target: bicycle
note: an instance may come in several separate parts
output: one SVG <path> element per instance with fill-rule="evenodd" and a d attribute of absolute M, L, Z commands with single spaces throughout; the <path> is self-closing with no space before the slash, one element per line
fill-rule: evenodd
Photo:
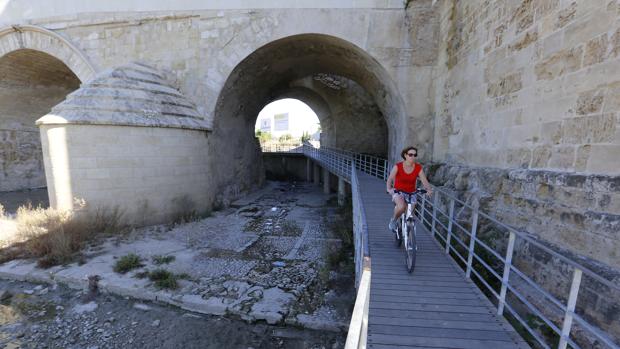
<path fill-rule="evenodd" d="M 394 193 L 402 194 L 407 204 L 407 209 L 398 219 L 396 227 L 395 238 L 397 247 L 400 247 L 404 239 L 404 246 L 406 258 L 406 264 L 408 272 L 412 273 L 415 267 L 415 263 L 417 251 L 416 237 L 417 235 L 417 219 L 414 213 L 414 207 L 417 201 L 417 197 L 428 192 L 424 189 L 419 189 L 412 193 L 402 191 L 394 189 Z M 402 234 L 404 230 L 405 234 Z"/>

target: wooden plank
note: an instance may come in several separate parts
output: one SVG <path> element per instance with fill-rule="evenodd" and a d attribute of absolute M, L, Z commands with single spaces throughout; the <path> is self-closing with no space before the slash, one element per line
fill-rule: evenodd
<path fill-rule="evenodd" d="M 476 329 L 483 330 L 499 326 L 493 318 L 488 321 L 471 321 L 463 319 L 462 321 L 450 320 L 443 320 L 423 318 L 418 319 L 412 318 L 409 319 L 404 323 L 402 319 L 398 318 L 377 316 L 374 316 L 369 319 L 369 326 L 380 325 L 390 325 L 400 327 L 412 326 L 441 328 L 444 329 Z"/>
<path fill-rule="evenodd" d="M 373 301 L 378 302 L 402 303 L 409 304 L 429 304 L 450 305 L 454 305 L 473 306 L 480 305 L 480 299 L 456 299 L 441 297 L 422 297 L 414 294 L 410 294 L 405 297 L 397 297 L 389 295 L 376 295 L 376 293 L 373 297 Z"/>
<path fill-rule="evenodd" d="M 375 278 L 373 277 L 371 285 L 373 284 L 388 285 L 418 286 L 444 286 L 458 288 L 470 288 L 471 290 L 471 285 L 461 281 L 457 282 L 458 281 L 434 281 L 418 280 L 412 279 L 408 280 L 404 278 L 402 280 L 384 279 Z"/>
<path fill-rule="evenodd" d="M 373 296 L 388 296 L 411 297 L 428 297 L 458 299 L 474 299 L 480 301 L 480 298 L 476 295 L 470 292 L 462 292 L 462 293 L 446 291 L 427 291 L 423 289 L 423 291 L 402 290 L 382 289 L 374 289 L 373 292 Z"/>
<path fill-rule="evenodd" d="M 369 313 L 371 317 L 377 316 L 390 317 L 397 319 L 401 319 L 405 322 L 405 319 L 427 319 L 444 320 L 485 322 L 487 321 L 491 322 L 496 320 L 495 316 L 490 313 L 483 313 L 477 314 L 448 312 L 426 311 L 398 310 L 396 309 L 371 309 Z"/>
<path fill-rule="evenodd" d="M 450 312 L 455 313 L 478 314 L 493 314 L 487 306 L 458 306 L 454 305 L 432 304 L 404 303 L 381 302 L 370 299 L 370 309 L 391 309 L 403 311 L 427 311 Z"/>
<path fill-rule="evenodd" d="M 449 329 L 417 326 L 410 326 L 374 325 L 371 327 L 369 326 L 368 334 L 382 334 L 405 337 L 422 337 L 445 338 L 475 339 L 484 340 L 513 341 L 504 330 L 498 326 L 494 326 L 495 330 L 465 329 L 457 329 L 453 328 Z"/>
<path fill-rule="evenodd" d="M 404 337 L 380 334 L 369 334 L 369 340 L 374 344 L 410 345 L 457 348 L 468 349 L 493 348 L 494 349 L 514 349 L 517 343 L 510 341 L 485 340 L 473 339 L 451 338 L 410 337 Z"/>
<path fill-rule="evenodd" d="M 373 344 L 369 344 L 368 348 L 377 349 L 392 349 L 396 348 L 401 349 L 451 349 L 447 347 L 437 347 L 417 346 L 408 346 L 410 345 L 402 346 L 400 345 L 396 347 L 393 345 Z"/>
<path fill-rule="evenodd" d="M 417 291 L 438 292 L 454 292 L 470 294 L 476 294 L 469 288 L 455 288 L 448 286 L 417 286 L 405 285 L 383 284 L 371 284 L 371 299 L 374 290 L 384 290 L 405 291 L 413 293 Z"/>

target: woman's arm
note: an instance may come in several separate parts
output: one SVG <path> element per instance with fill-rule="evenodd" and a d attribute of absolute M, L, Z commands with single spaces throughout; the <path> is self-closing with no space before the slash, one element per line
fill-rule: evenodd
<path fill-rule="evenodd" d="M 386 191 L 391 194 L 393 194 L 393 186 L 394 180 L 398 170 L 398 167 L 395 165 L 392 169 L 386 183 Z"/>
<path fill-rule="evenodd" d="M 432 188 L 426 177 L 424 172 L 423 169 L 420 172 L 419 177 L 420 175 L 420 179 L 424 187 L 427 191 L 427 195 L 430 196 L 432 195 Z"/>

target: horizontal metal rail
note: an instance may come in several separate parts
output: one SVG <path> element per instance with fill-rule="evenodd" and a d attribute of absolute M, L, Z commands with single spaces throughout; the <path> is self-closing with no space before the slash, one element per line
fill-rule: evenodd
<path fill-rule="evenodd" d="M 261 151 L 264 153 L 277 153 L 281 152 L 286 153 L 302 153 L 304 152 L 302 144 L 289 144 L 271 143 L 269 144 L 261 144 Z"/>
<path fill-rule="evenodd" d="M 446 253 L 459 259 L 464 265 L 466 276 L 474 275 L 497 301 L 497 313 L 502 316 L 506 308 L 512 315 L 545 349 L 551 346 L 515 310 L 506 300 L 509 292 L 527 308 L 529 312 L 541 318 L 560 339 L 557 348 L 565 349 L 569 343 L 572 347 L 579 348 L 570 335 L 574 319 L 579 325 L 581 330 L 592 335 L 610 348 L 619 348 L 618 344 L 606 333 L 597 326 L 575 313 L 579 291 L 586 282 L 593 280 L 607 287 L 614 292 L 620 292 L 620 286 L 600 275 L 578 262 L 553 250 L 527 233 L 519 231 L 484 212 L 438 187 L 433 187 L 433 198 L 421 200 L 416 212 L 434 236 L 440 236 L 439 244 L 443 241 Z M 570 283 L 570 293 L 566 296 L 567 302 L 562 302 L 543 287 L 528 277 L 511 262 L 515 253 L 515 246 L 522 246 L 523 242 L 531 245 L 572 268 L 573 277 Z M 351 180 L 352 168 L 386 181 L 392 167 L 388 161 L 374 156 L 327 148 L 318 148 L 305 144 L 303 148 L 304 154 L 320 163 L 334 173 Z M 556 326 L 551 319 L 546 316 L 543 309 L 529 301 L 522 293 L 521 284 L 514 284 L 516 279 L 510 277 L 511 270 L 531 287 L 531 291 L 541 294 L 543 299 L 547 299 L 564 313 L 562 326 Z M 504 231 L 507 239 L 504 257 L 477 237 L 479 219 L 488 220 Z M 496 290 L 474 267 L 474 261 L 497 279 L 500 290 Z M 475 253 L 478 245 L 504 265 L 494 269 L 484 257 Z M 448 227 L 437 218 L 437 211 L 448 219 Z M 467 224 L 462 220 L 464 209 L 471 213 Z M 448 214 L 439 206 L 448 203 L 447 207 L 451 207 Z M 439 227 L 447 230 L 445 239 L 439 231 Z M 464 242 L 454 230 L 455 225 L 461 232 Z M 614 306 L 620 306 L 620 299 L 614 299 Z M 455 213 L 455 204 L 459 205 L 460 214 Z M 458 244 L 465 254 L 464 256 L 457 249 Z M 457 241 L 457 246 L 452 244 L 453 239 Z"/>

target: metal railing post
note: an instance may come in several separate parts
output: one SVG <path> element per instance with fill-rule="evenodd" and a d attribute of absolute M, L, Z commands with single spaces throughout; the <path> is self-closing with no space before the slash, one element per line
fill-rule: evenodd
<path fill-rule="evenodd" d="M 509 239 L 506 253 L 505 258 L 505 262 L 503 274 L 502 278 L 502 282 L 499 300 L 497 314 L 502 316 L 504 308 L 508 282 L 509 282 L 509 277 L 514 249 L 514 247 L 516 236 L 514 232 L 510 231 Z"/>
<path fill-rule="evenodd" d="M 434 193 L 433 198 L 433 204 L 432 202 L 433 207 L 432 214 L 431 233 L 432 236 L 435 237 L 436 231 L 437 210 L 438 199 L 439 195 L 438 193 Z"/>
<path fill-rule="evenodd" d="M 455 200 L 452 198 L 450 200 L 449 216 L 448 229 L 446 241 L 446 243 L 445 253 L 449 255 L 451 243 L 451 238 L 453 225 L 454 215 Z"/>
<path fill-rule="evenodd" d="M 423 226 L 424 224 L 425 206 L 426 200 L 426 196 L 424 195 L 422 195 L 422 201 L 420 211 L 420 222 Z"/>
<path fill-rule="evenodd" d="M 478 210 L 477 208 L 473 210 L 472 221 L 472 225 L 470 239 L 468 259 L 467 262 L 466 277 L 469 278 L 471 277 L 471 271 L 473 267 L 473 256 L 475 248 L 476 233 L 477 229 L 478 219 Z"/>
<path fill-rule="evenodd" d="M 573 314 L 575 309 L 582 276 L 582 270 L 578 268 L 575 268 L 571 285 L 566 311 L 564 318 L 560 340 L 558 345 L 558 349 L 566 349 L 568 341 L 566 340 L 569 338 L 572 325 L 573 318 Z"/>

